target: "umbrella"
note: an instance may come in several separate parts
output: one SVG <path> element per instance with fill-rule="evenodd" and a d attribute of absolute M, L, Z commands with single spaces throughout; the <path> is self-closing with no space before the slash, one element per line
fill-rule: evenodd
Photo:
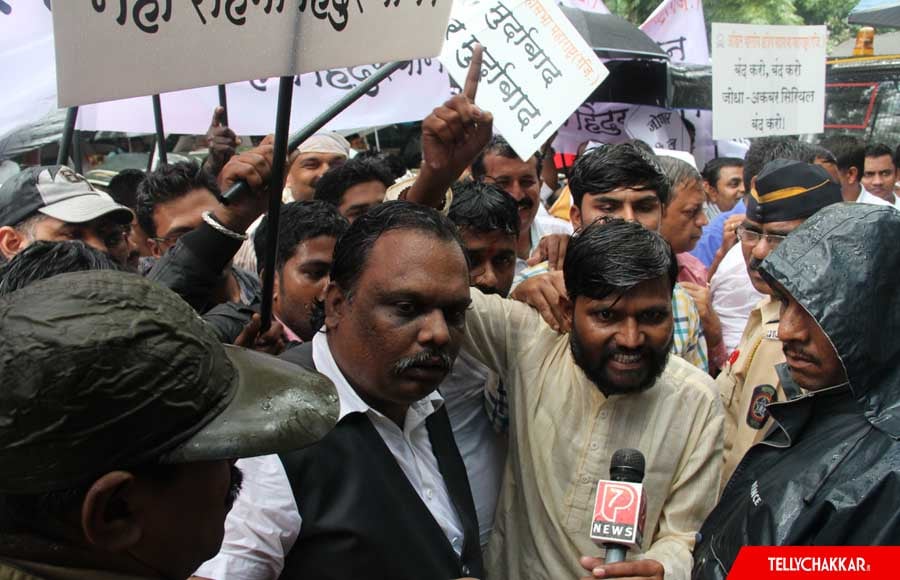
<path fill-rule="evenodd" d="M 849 24 L 867 25 L 877 27 L 883 27 L 900 28 L 900 1 L 896 0 L 862 0 L 851 12 L 848 18 Z"/>
<path fill-rule="evenodd" d="M 668 54 L 660 48 L 656 42 L 635 26 L 619 16 L 608 14 L 602 14 L 565 6 L 559 6 L 562 11 L 593 50 L 602 58 L 653 58 L 669 60 Z"/>

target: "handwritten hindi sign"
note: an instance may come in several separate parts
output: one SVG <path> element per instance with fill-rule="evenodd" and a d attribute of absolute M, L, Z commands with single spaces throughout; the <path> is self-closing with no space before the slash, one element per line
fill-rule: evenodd
<path fill-rule="evenodd" d="M 709 61 L 709 53 L 707 42 L 706 28 L 701 0 L 664 0 L 639 28 L 656 42 L 669 56 L 672 62 L 681 62 L 706 65 Z"/>
<path fill-rule="evenodd" d="M 482 2 L 465 10 L 455 12 L 447 29 L 447 40 L 440 60 L 455 80 L 462 85 L 477 42 L 485 48 L 477 100 L 479 106 L 494 113 L 495 127 L 523 159 L 530 158 L 576 108 L 608 76 L 608 71 L 556 5 L 549 0 L 493 0 Z"/>
<path fill-rule="evenodd" d="M 825 94 L 825 67 L 827 34 L 825 26 L 766 26 L 713 23 L 713 134 L 715 139 L 811 133 L 821 133 L 824 128 Z"/>
<path fill-rule="evenodd" d="M 610 11 L 602 0 L 560 0 L 559 3 L 565 6 L 578 8 L 589 12 L 593 12 L 603 14 L 610 14 Z"/>
<path fill-rule="evenodd" d="M 686 151 L 690 149 L 690 137 L 678 111 L 656 107 L 619 103 L 592 102 L 584 103 L 568 118 L 560 129 L 553 145 L 556 151 L 562 153 L 576 153 L 582 144 L 590 142 L 609 144 L 619 143 L 632 139 L 641 139 L 653 148 Z"/>
<path fill-rule="evenodd" d="M 440 51 L 451 7 L 451 0 L 79 0 L 53 3 L 60 106 L 69 106 L 246 80 L 273 77 L 378 62 L 436 56 Z"/>

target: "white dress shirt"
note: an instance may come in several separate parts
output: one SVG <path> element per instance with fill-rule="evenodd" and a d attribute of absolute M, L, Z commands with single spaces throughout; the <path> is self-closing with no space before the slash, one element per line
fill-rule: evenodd
<path fill-rule="evenodd" d="M 194 575 L 215 580 L 265 580 L 277 578 L 283 569 L 286 554 L 290 551 L 300 532 L 302 519 L 292 493 L 289 480 L 278 456 L 270 455 L 264 457 L 240 460 L 236 465 L 246 473 L 243 488 L 225 522 L 225 535 L 221 550 L 216 557 L 202 565 Z M 461 554 L 464 538 L 460 519 L 453 506 L 433 452 L 425 420 L 445 403 L 436 391 L 408 408 L 402 431 L 392 420 L 367 405 L 349 384 L 339 369 L 330 351 L 325 333 L 317 333 L 313 340 L 313 359 L 317 370 L 335 383 L 340 401 L 339 420 L 351 413 L 363 413 L 369 418 L 414 489 L 444 532 L 456 553 Z M 389 498 L 372 498 L 371 501 L 389 501 Z"/>
<path fill-rule="evenodd" d="M 892 206 L 900 210 L 900 199 L 894 194 L 894 204 L 871 193 L 862 186 L 860 194 L 855 203 L 866 203 L 876 205 Z"/>
<path fill-rule="evenodd" d="M 710 290 L 712 297 L 712 308 L 719 316 L 722 328 L 723 340 L 726 350 L 729 355 L 739 344 L 750 313 L 764 296 L 753 288 L 739 242 L 726 253 L 710 283 Z"/>
<path fill-rule="evenodd" d="M 574 228 L 570 222 L 552 216 L 547 210 L 542 203 L 538 202 L 538 212 L 537 212 L 530 228 L 531 252 L 537 247 L 541 239 L 545 236 L 553 234 L 563 234 L 571 236 L 574 232 Z M 525 259 L 517 258 L 515 275 L 520 274 L 522 270 L 528 267 Z"/>

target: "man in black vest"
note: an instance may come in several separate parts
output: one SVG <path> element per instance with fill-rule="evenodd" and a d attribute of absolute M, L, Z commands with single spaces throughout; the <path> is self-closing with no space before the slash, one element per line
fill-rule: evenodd
<path fill-rule="evenodd" d="M 465 468 L 453 438 L 444 403 L 436 388 L 449 372 L 460 347 L 466 311 L 470 303 L 468 268 L 464 251 L 452 222 L 435 210 L 400 201 L 383 204 L 357 219 L 336 245 L 326 300 L 325 332 L 285 354 L 284 358 L 328 376 L 337 386 L 341 408 L 338 426 L 321 442 L 310 449 L 244 461 L 238 466 L 245 472 L 244 492 L 227 521 L 222 552 L 198 571 L 196 576 L 218 580 L 237 578 L 340 579 L 362 577 L 389 580 L 447 580 L 464 576 L 482 576 L 483 570 L 476 515 Z M 303 405 L 295 400 L 275 404 Z"/>

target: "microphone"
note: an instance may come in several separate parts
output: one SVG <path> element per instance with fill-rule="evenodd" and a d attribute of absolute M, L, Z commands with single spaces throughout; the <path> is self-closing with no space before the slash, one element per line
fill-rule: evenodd
<path fill-rule="evenodd" d="M 610 480 L 600 480 L 597 486 L 594 514 L 590 537 L 598 546 L 602 544 L 606 547 L 606 556 L 605 563 L 609 564 L 624 561 L 628 550 L 640 546 L 643 536 L 643 530 L 646 517 L 646 497 L 641 483 L 644 477 L 645 459 L 641 452 L 635 449 L 626 448 L 617 450 L 613 455 L 610 464 Z"/>

